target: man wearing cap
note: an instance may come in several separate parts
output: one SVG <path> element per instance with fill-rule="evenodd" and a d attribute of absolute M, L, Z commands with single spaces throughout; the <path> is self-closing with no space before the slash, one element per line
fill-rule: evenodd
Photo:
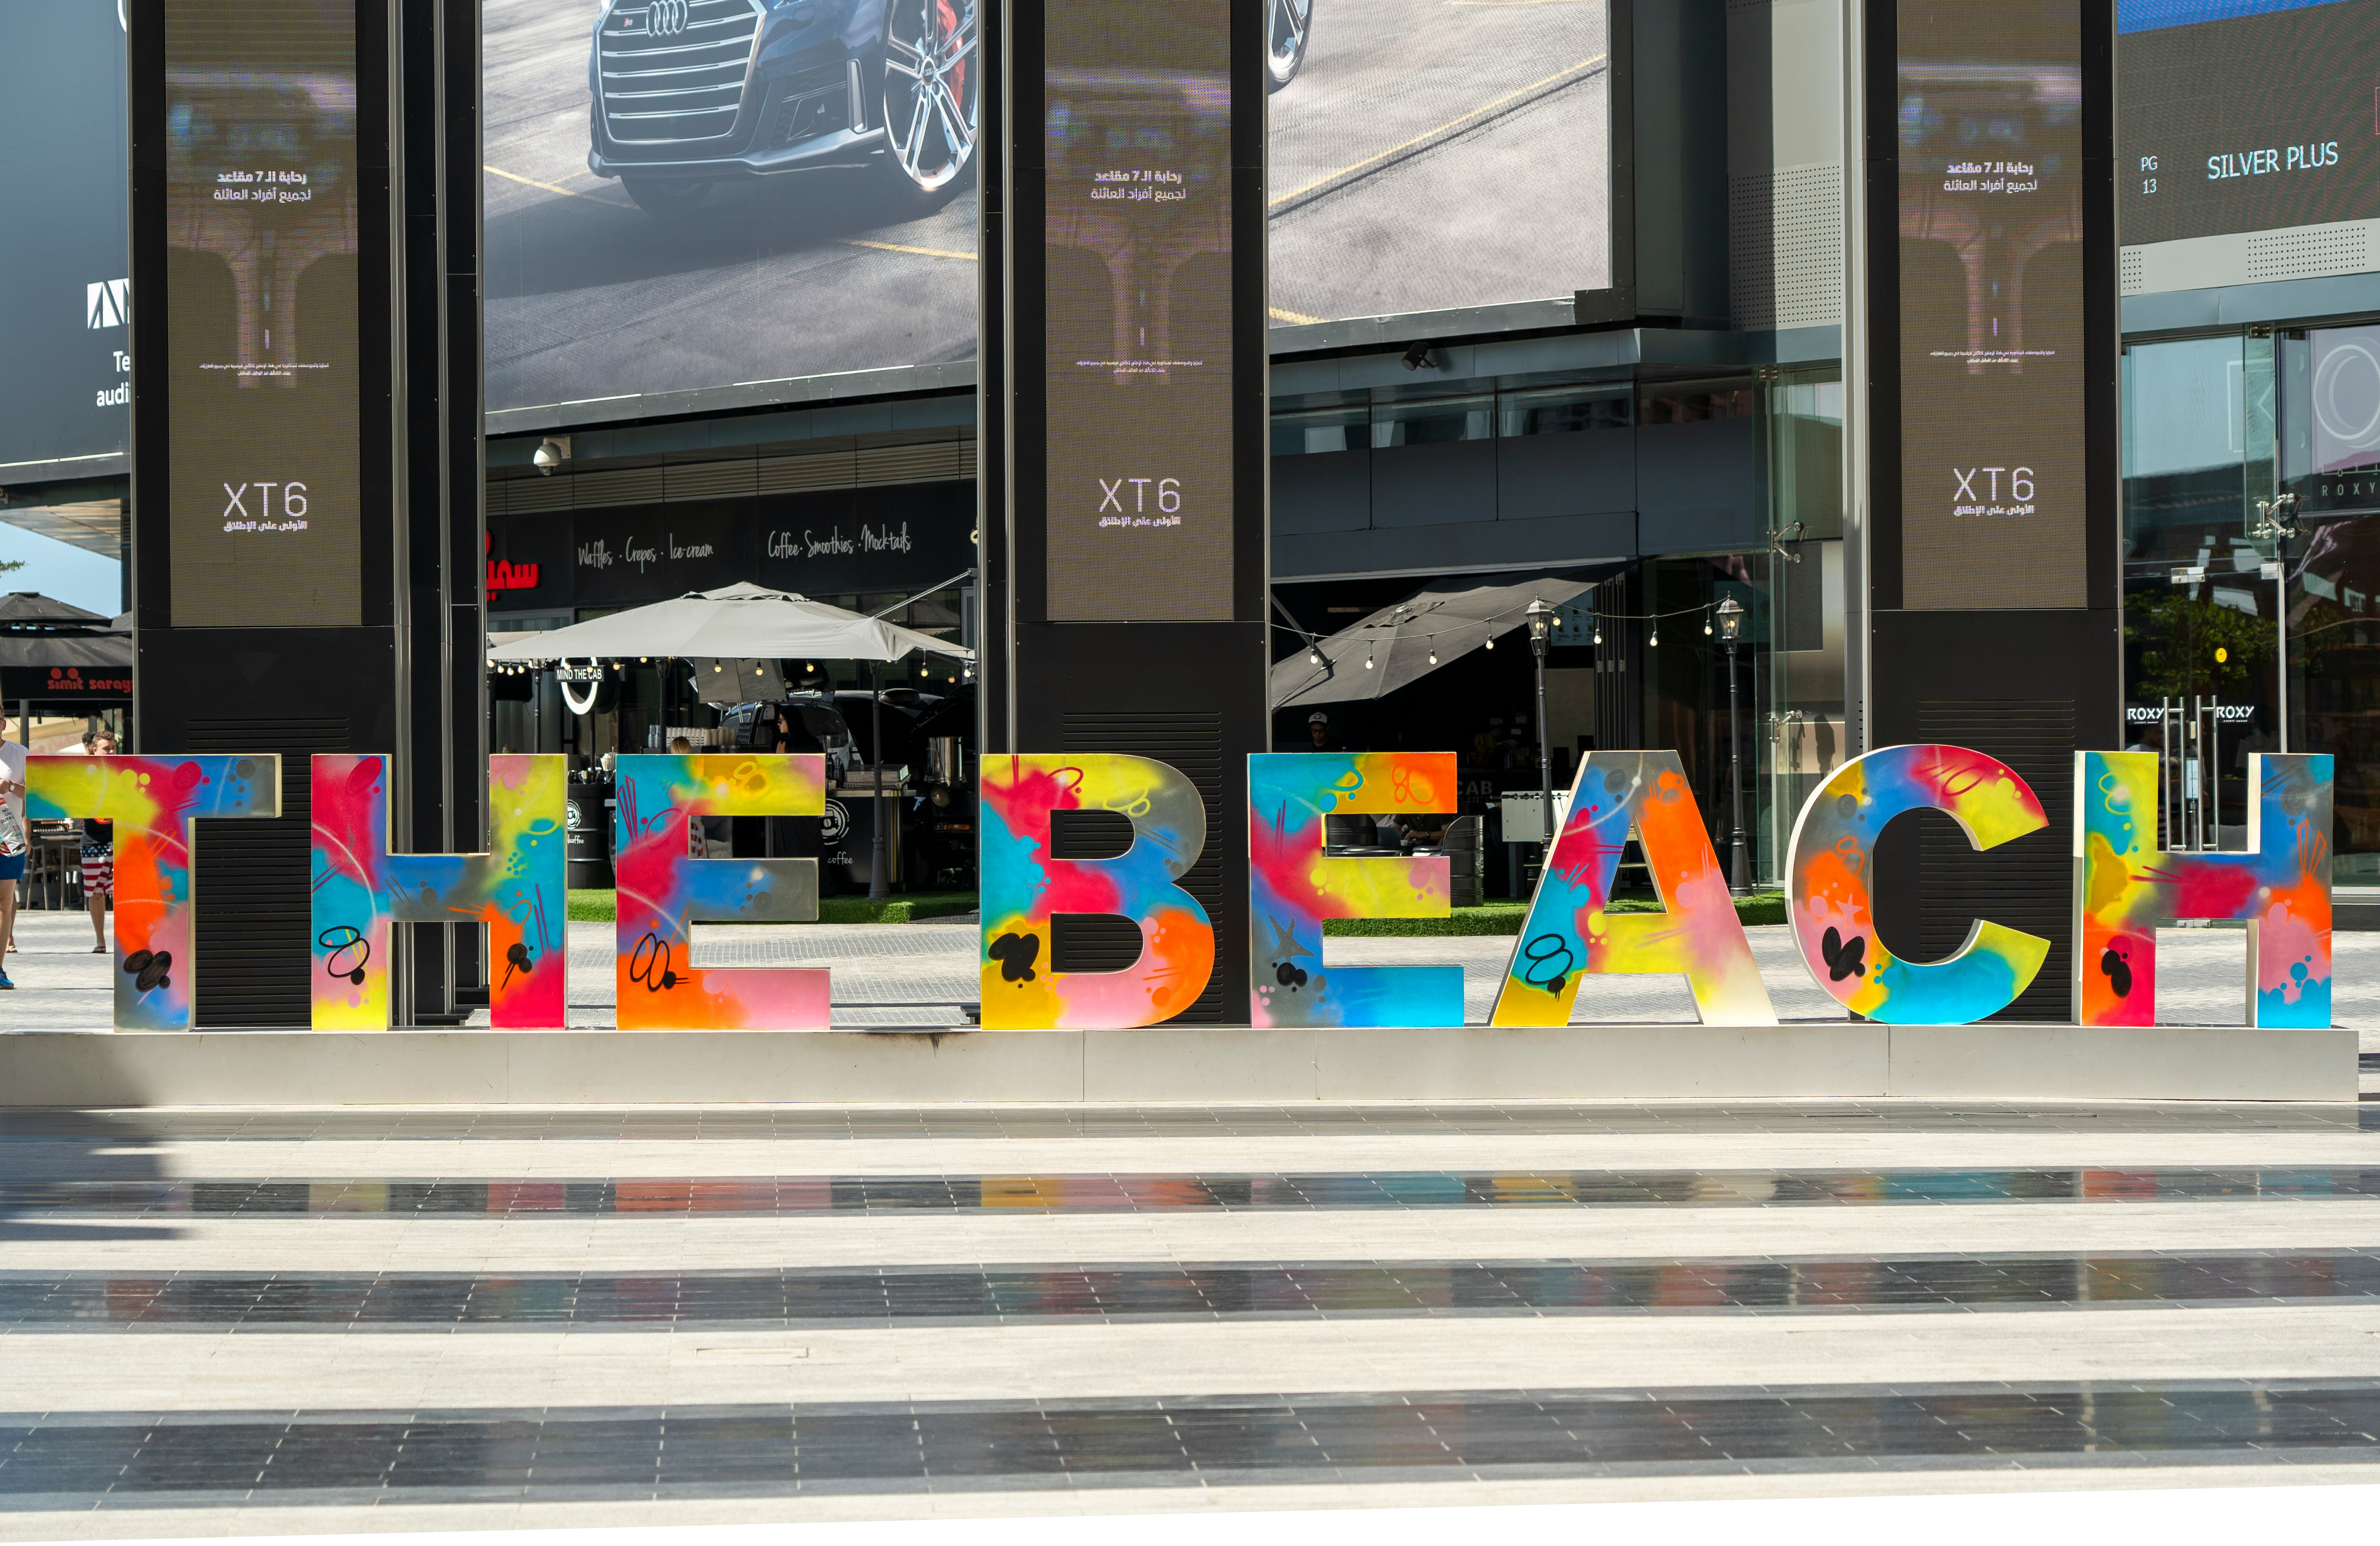
<path fill-rule="evenodd" d="M 1317 752 L 1330 752 L 1341 749 L 1331 733 L 1330 719 L 1327 713 L 1318 710 L 1309 715 L 1307 723 L 1311 745 L 1310 749 Z"/>

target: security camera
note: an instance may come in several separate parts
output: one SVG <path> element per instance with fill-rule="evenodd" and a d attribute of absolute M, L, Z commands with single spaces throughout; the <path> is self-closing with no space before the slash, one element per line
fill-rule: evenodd
<path fill-rule="evenodd" d="M 532 462 L 541 475 L 551 476 L 570 454 L 570 446 L 567 438 L 548 437 L 544 440 L 533 453 Z"/>
<path fill-rule="evenodd" d="M 1436 369 L 1439 362 L 1433 357 L 1431 347 L 1427 342 L 1414 344 L 1404 354 L 1401 362 L 1404 369 L 1411 371 L 1421 369 Z"/>

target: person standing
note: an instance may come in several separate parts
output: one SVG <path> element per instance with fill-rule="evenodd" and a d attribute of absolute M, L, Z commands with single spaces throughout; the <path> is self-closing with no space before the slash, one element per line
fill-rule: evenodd
<path fill-rule="evenodd" d="M 91 953 L 107 954 L 106 915 L 113 897 L 113 822 L 105 818 L 86 818 L 82 824 L 81 874 L 83 888 L 96 940 Z M 83 754 L 91 756 L 112 756 L 116 755 L 116 741 L 112 731 L 102 729 L 88 731 L 82 741 Z"/>
<path fill-rule="evenodd" d="M 21 743 L 6 740 L 6 716 L 0 711 L 0 940 L 7 941 L 6 949 L 14 950 L 13 925 L 17 909 L 18 885 L 25 874 L 29 846 L 25 818 L 27 748 Z M 15 987 L 0 964 L 0 991 Z"/>

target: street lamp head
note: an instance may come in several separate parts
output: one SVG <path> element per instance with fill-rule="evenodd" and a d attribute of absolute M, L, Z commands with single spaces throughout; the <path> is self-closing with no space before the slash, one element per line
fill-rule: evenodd
<path fill-rule="evenodd" d="M 1532 600 L 1524 613 L 1533 651 L 1541 662 L 1548 653 L 1556 616 L 1555 610 L 1542 598 Z"/>
<path fill-rule="evenodd" d="M 1716 615 L 1718 634 L 1723 643 L 1731 647 L 1739 642 L 1746 610 L 1730 595 L 1722 599 L 1717 609 Z"/>

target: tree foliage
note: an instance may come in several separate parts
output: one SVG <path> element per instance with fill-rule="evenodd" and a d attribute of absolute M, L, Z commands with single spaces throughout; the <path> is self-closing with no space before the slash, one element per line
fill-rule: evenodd
<path fill-rule="evenodd" d="M 2143 646 L 2142 672 L 2131 690 L 2134 698 L 2183 697 L 2196 694 L 2238 702 L 2253 697 L 2258 678 L 2272 658 L 2276 645 L 2273 621 L 2260 618 L 2177 588 L 2168 593 L 2127 596 L 2125 606 L 2126 640 Z"/>

